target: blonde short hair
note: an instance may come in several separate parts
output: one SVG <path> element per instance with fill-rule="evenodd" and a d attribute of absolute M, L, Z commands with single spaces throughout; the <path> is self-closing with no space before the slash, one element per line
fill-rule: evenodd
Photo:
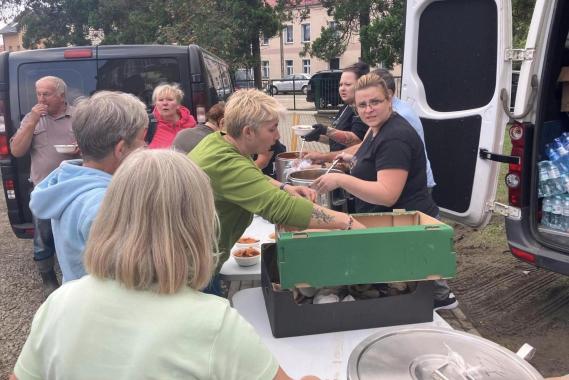
<path fill-rule="evenodd" d="M 184 93 L 179 84 L 175 83 L 162 83 L 155 88 L 152 95 L 152 102 L 154 105 L 159 97 L 165 95 L 172 95 L 175 99 L 178 104 L 181 104 L 182 99 L 184 95 Z"/>
<path fill-rule="evenodd" d="M 91 229 L 86 246 L 84 259 L 87 272 L 99 278 L 114 279 L 129 289 L 148 290 L 163 294 L 173 294 L 185 286 L 202 290 L 209 282 L 217 262 L 217 233 L 219 224 L 215 208 L 213 195 L 208 176 L 185 155 L 171 150 L 138 150 L 129 155 L 114 174 L 100 209 Z"/>
<path fill-rule="evenodd" d="M 390 92 L 386 83 L 380 76 L 373 72 L 368 74 L 361 76 L 356 83 L 355 87 L 355 91 L 363 90 L 368 88 L 375 87 L 380 88 L 383 92 L 384 96 L 389 100 L 391 97 Z"/>
<path fill-rule="evenodd" d="M 256 130 L 263 123 L 280 119 L 285 114 L 286 110 L 276 99 L 256 89 L 243 89 L 234 93 L 229 99 L 225 107 L 224 120 L 224 126 L 229 136 L 236 138 L 240 137 L 244 127 L 249 126 Z"/>

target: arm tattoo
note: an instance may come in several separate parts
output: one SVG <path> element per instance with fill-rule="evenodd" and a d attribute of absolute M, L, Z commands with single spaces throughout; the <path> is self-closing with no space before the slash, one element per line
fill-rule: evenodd
<path fill-rule="evenodd" d="M 334 221 L 334 217 L 325 212 L 323 209 L 318 206 L 314 205 L 312 213 L 311 218 L 318 222 L 316 223 L 323 224 L 328 224 L 333 222 Z"/>
<path fill-rule="evenodd" d="M 331 139 L 343 145 L 350 146 L 358 143 L 362 141 L 352 132 L 348 131 L 341 131 L 329 128 L 327 132 L 327 136 Z"/>

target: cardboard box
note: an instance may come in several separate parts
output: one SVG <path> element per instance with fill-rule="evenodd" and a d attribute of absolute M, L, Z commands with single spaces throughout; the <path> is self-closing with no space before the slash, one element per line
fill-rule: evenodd
<path fill-rule="evenodd" d="M 564 112 L 569 112 L 569 66 L 564 66 L 561 70 L 558 81 L 562 84 L 562 90 L 561 111 Z"/>
<path fill-rule="evenodd" d="M 420 281 L 413 292 L 406 294 L 363 300 L 323 304 L 295 304 L 292 290 L 275 290 L 272 283 L 280 283 L 278 270 L 275 244 L 264 244 L 262 248 L 262 260 L 261 279 L 265 304 L 273 336 L 277 338 L 370 328 L 416 323 L 429 322 L 433 320 L 433 281 Z"/>
<path fill-rule="evenodd" d="M 290 289 L 294 287 L 312 286 L 318 288 L 328 286 L 426 280 L 431 280 L 454 277 L 456 270 L 456 260 L 453 248 L 453 229 L 440 221 L 418 211 L 398 211 L 390 213 L 362 214 L 352 215 L 369 228 L 362 230 L 349 230 L 284 232 L 280 230 L 277 239 L 278 270 L 282 288 Z"/>

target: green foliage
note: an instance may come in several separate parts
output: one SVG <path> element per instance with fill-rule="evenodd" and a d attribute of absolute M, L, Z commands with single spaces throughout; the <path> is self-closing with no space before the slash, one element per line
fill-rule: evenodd
<path fill-rule="evenodd" d="M 345 50 L 350 39 L 357 35 L 361 43 L 361 59 L 372 65 L 382 63 L 386 66 L 391 67 L 396 63 L 401 62 L 403 46 L 403 21 L 405 1 L 401 0 L 323 0 L 322 4 L 327 10 L 328 15 L 332 17 L 336 25 L 332 28 L 323 29 L 321 36 L 312 43 L 306 45 L 301 55 L 309 54 L 324 60 L 329 60 L 342 54 Z"/>
<path fill-rule="evenodd" d="M 512 0 L 512 12 L 513 46 L 516 48 L 524 48 L 526 38 L 529 28 L 532 15 L 536 0 Z"/>

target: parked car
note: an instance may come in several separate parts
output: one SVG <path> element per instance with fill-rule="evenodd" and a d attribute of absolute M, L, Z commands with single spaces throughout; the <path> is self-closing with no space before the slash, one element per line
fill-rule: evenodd
<path fill-rule="evenodd" d="M 568 194 L 563 195 L 552 209 L 544 208 L 544 197 L 539 192 L 540 176 L 537 163 L 549 159 L 545 147 L 569 128 L 569 2 L 560 0 L 536 1 L 525 49 L 513 50 L 511 34 L 512 17 L 510 0 L 504 0 L 498 8 L 493 2 L 459 0 L 460 6 L 455 1 L 431 2 L 420 8 L 412 2 L 407 3 L 402 92 L 402 98 L 410 103 L 422 119 L 427 150 L 437 185 L 433 191 L 433 197 L 447 218 L 480 228 L 488 222 L 493 211 L 505 215 L 505 230 L 511 253 L 517 258 L 542 268 L 569 275 L 569 208 L 563 207 Z M 509 164 L 509 171 L 504 180 L 508 189 L 508 205 L 495 202 L 500 162 Z M 522 62 L 517 85 L 514 112 L 510 111 L 512 87 L 512 64 L 514 60 Z M 506 126 L 512 143 L 510 155 L 501 154 Z M 562 67 L 567 71 L 568 79 L 561 78 Z M 547 218 L 553 218 L 554 223 L 546 224 Z M 554 169 L 549 175 L 556 176 Z"/>
<path fill-rule="evenodd" d="M 182 103 L 195 115 L 197 108 L 202 107 L 206 110 L 220 100 L 225 100 L 233 91 L 228 66 L 225 62 L 196 45 L 182 46 L 150 45 L 124 45 L 116 46 L 103 45 L 96 47 L 78 47 L 47 49 L 0 53 L 0 119 L 3 126 L 0 130 L 0 165 L 9 220 L 15 234 L 21 238 L 31 238 L 34 232 L 31 213 L 28 207 L 31 185 L 28 179 L 30 174 L 30 155 L 15 159 L 10 153 L 9 141 L 19 127 L 22 119 L 36 103 L 35 82 L 43 76 L 52 75 L 62 78 L 67 84 L 67 101 L 72 102 L 80 96 L 89 95 L 98 90 L 118 90 L 134 94 L 146 104 L 150 113 L 152 106 L 151 96 L 154 88 L 161 82 L 178 82 L 185 93 Z"/>
<path fill-rule="evenodd" d="M 286 75 L 283 79 L 270 81 L 268 85 L 268 89 L 271 94 L 275 95 L 282 93 L 301 92 L 306 94 L 308 82 L 311 78 L 310 74 L 292 74 L 290 75 Z"/>

